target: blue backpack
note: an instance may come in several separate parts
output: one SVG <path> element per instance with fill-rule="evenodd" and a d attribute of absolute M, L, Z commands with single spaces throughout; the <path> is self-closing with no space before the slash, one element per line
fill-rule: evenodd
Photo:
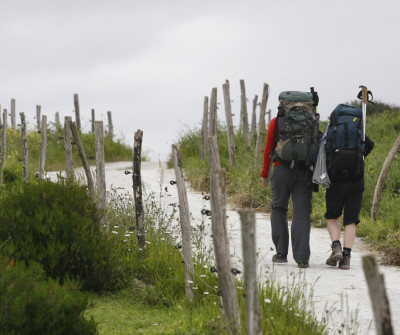
<path fill-rule="evenodd" d="M 326 154 L 326 159 L 327 169 L 333 173 L 345 170 L 351 172 L 360 173 L 365 151 L 365 144 L 363 140 L 363 128 L 362 111 L 360 107 L 344 104 L 339 104 L 333 111 L 330 116 L 330 122 L 327 133 L 327 137 L 325 146 Z"/>

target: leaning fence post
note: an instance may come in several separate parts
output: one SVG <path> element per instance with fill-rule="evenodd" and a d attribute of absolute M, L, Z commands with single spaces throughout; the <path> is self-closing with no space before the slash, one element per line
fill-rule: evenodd
<path fill-rule="evenodd" d="M 23 151 L 24 171 L 24 179 L 25 183 L 29 183 L 29 170 L 28 151 L 27 136 L 25 115 L 22 111 L 20 114 L 21 122 L 21 129 L 22 139 Z"/>
<path fill-rule="evenodd" d="M 230 162 L 230 166 L 233 167 L 236 165 L 235 152 L 235 143 L 234 130 L 232 118 L 232 113 L 229 86 L 229 82 L 230 81 L 226 80 L 226 83 L 222 85 L 224 97 L 225 111 L 226 120 L 227 126 L 227 131 L 228 149 Z"/>
<path fill-rule="evenodd" d="M 110 229 L 106 211 L 107 209 L 106 188 L 105 173 L 105 167 L 104 144 L 104 138 L 103 121 L 95 121 L 95 139 L 96 161 L 96 182 L 98 201 L 98 205 L 99 209 L 103 210 L 104 214 L 101 220 L 101 224 L 106 226 L 106 233 L 109 233 Z"/>
<path fill-rule="evenodd" d="M 211 93 L 210 106 L 210 111 L 209 130 L 209 136 L 213 136 L 217 137 L 217 88 L 213 88 Z"/>
<path fill-rule="evenodd" d="M 260 159 L 263 148 L 263 143 L 265 127 L 265 117 L 268 98 L 269 92 L 269 85 L 265 83 L 264 84 L 262 99 L 259 118 L 259 123 L 258 127 L 256 145 L 255 160 L 256 164 L 260 164 Z"/>
<path fill-rule="evenodd" d="M 36 105 L 36 116 L 37 126 L 37 130 L 40 131 L 41 127 L 41 107 L 40 105 Z"/>
<path fill-rule="evenodd" d="M 190 219 L 190 215 L 186 189 L 182 166 L 181 153 L 178 145 L 174 144 L 173 143 L 172 148 L 174 160 L 174 164 L 179 203 L 180 222 L 182 233 L 182 248 L 184 261 L 185 273 L 185 288 L 187 300 L 192 303 L 194 296 L 191 286 L 194 280 L 194 270 L 192 254 L 191 234 Z"/>
<path fill-rule="evenodd" d="M 1 184 L 4 184 L 4 172 L 6 160 L 6 156 L 7 138 L 7 111 L 8 110 L 4 109 L 3 114 L 3 121 L 2 144 L 2 152 L 1 169 L 1 173 L 0 180 Z"/>
<path fill-rule="evenodd" d="M 385 180 L 389 170 L 390 166 L 400 147 L 400 135 L 399 135 L 395 142 L 384 163 L 379 177 L 375 188 L 373 201 L 371 209 L 371 217 L 374 221 L 375 220 L 377 219 L 377 215 L 381 198 L 381 196 Z"/>
<path fill-rule="evenodd" d="M 64 141 L 65 159 L 65 163 L 66 179 L 69 180 L 73 177 L 73 165 L 72 146 L 72 135 L 71 131 L 70 124 L 72 121 L 72 117 L 68 116 L 67 115 L 64 119 Z"/>
<path fill-rule="evenodd" d="M 134 144 L 133 167 L 133 186 L 135 205 L 136 224 L 137 238 L 139 243 L 139 247 L 143 249 L 146 248 L 146 243 L 144 221 L 144 215 L 142 193 L 141 167 L 141 153 L 142 145 L 143 131 L 139 129 L 136 132 L 134 136 Z"/>
<path fill-rule="evenodd" d="M 228 333 L 233 334 L 240 334 L 240 315 L 236 287 L 236 281 L 232 269 L 227 229 L 226 224 L 226 200 L 225 177 L 225 169 L 221 169 L 218 151 L 218 145 L 216 137 L 209 137 L 210 153 L 210 171 L 211 205 L 211 214 L 213 241 L 215 257 L 217 267 L 220 293 L 222 301 L 223 314 L 228 329 Z"/>
<path fill-rule="evenodd" d="M 207 146 L 208 128 L 208 102 L 208 98 L 206 95 L 204 98 L 203 108 L 203 112 L 202 129 L 201 133 L 200 154 L 200 158 L 203 159 L 207 157 L 207 152 L 208 144 Z"/>
<path fill-rule="evenodd" d="M 92 202 L 95 203 L 96 201 L 93 178 L 91 173 L 90 166 L 87 160 L 83 146 L 81 140 L 79 136 L 79 133 L 75 122 L 71 122 L 70 125 L 71 131 L 78 148 L 78 152 L 82 162 L 85 172 L 87 178 L 88 186 L 88 192 Z"/>
<path fill-rule="evenodd" d="M 362 258 L 363 267 L 368 287 L 374 314 L 377 335 L 392 335 L 393 333 L 391 318 L 390 308 L 388 299 L 386 293 L 383 274 L 379 273 L 378 266 L 377 268 L 376 260 L 374 255 L 367 255 Z"/>
<path fill-rule="evenodd" d="M 247 335 L 262 335 L 260 312 L 260 309 L 258 293 L 257 274 L 256 249 L 256 230 L 255 209 L 240 209 L 238 210 L 241 222 L 242 244 L 243 254 L 244 276 L 245 295 L 247 322 Z"/>
<path fill-rule="evenodd" d="M 75 112 L 76 124 L 79 131 L 81 130 L 80 110 L 79 102 L 79 98 L 78 94 L 74 94 L 74 102 Z"/>
<path fill-rule="evenodd" d="M 248 115 L 247 108 L 247 101 L 245 88 L 245 84 L 244 80 L 240 80 L 241 96 L 241 117 L 242 123 L 241 121 L 242 127 L 242 132 L 245 139 L 247 149 L 251 152 L 251 143 L 249 131 Z"/>
<path fill-rule="evenodd" d="M 16 129 L 15 108 L 15 99 L 11 99 L 11 121 L 12 129 Z"/>
<path fill-rule="evenodd" d="M 250 136 L 252 141 L 253 141 L 254 136 L 256 133 L 256 122 L 257 124 L 256 115 L 257 103 L 258 99 L 258 95 L 255 95 L 254 100 L 253 98 L 252 113 Z"/>
<path fill-rule="evenodd" d="M 47 116 L 43 114 L 41 124 L 41 132 L 40 130 L 41 136 L 40 154 L 39 163 L 39 179 L 44 179 L 45 171 L 46 150 L 47 148 Z"/>

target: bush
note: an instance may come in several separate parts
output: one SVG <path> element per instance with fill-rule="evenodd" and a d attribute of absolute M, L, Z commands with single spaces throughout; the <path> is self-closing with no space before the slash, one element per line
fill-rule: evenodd
<path fill-rule="evenodd" d="M 91 201 L 85 188 L 72 183 L 60 184 L 41 179 L 37 184 L 23 184 L 20 189 L 14 189 L 0 199 L 0 223 L 0 240 L 5 240 L 10 236 L 13 243 L 8 243 L 3 251 L 17 260 L 23 260 L 28 263 L 35 261 L 42 265 L 46 275 L 63 283 L 65 278 L 80 278 L 83 282 L 83 288 L 89 290 L 102 290 L 115 288 L 120 278 L 121 270 L 118 259 L 112 251 L 113 245 L 111 240 L 102 231 L 100 224 L 101 213 Z"/>
<path fill-rule="evenodd" d="M 53 279 L 46 280 L 45 274 L 38 263 L 32 262 L 28 268 L 23 262 L 19 262 L 14 265 L 5 258 L 1 258 L 0 263 L 0 324 L 1 334 L 96 334 L 96 323 L 92 320 L 87 320 L 83 317 L 83 313 L 88 303 L 88 296 L 79 290 L 80 286 L 77 282 L 67 280 L 62 287 Z"/>

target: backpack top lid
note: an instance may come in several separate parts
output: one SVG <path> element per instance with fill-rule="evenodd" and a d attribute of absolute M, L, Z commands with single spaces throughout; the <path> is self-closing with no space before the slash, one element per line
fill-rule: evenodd
<path fill-rule="evenodd" d="M 359 107 L 347 104 L 340 104 L 333 110 L 332 114 L 337 115 L 335 116 L 347 115 L 356 117 L 360 119 L 362 119 L 363 113 L 362 114 L 362 109 Z"/>
<path fill-rule="evenodd" d="M 281 103 L 284 102 L 313 102 L 313 95 L 311 92 L 291 91 L 284 91 L 279 94 L 279 100 Z"/>

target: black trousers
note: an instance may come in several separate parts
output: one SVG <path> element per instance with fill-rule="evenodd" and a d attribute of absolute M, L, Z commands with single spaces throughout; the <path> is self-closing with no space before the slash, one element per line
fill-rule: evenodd
<path fill-rule="evenodd" d="M 310 225 L 311 203 L 312 195 L 311 176 L 305 169 L 295 170 L 283 165 L 277 165 L 274 168 L 271 178 L 272 196 L 271 211 L 271 217 L 272 239 L 276 249 L 277 253 L 287 255 L 289 246 L 289 233 L 287 215 L 289 200 L 291 196 L 293 207 L 293 217 L 291 229 L 291 237 L 293 257 L 296 262 L 304 261 L 308 262 L 310 257 L 310 247 L 309 243 L 310 237 Z"/>

